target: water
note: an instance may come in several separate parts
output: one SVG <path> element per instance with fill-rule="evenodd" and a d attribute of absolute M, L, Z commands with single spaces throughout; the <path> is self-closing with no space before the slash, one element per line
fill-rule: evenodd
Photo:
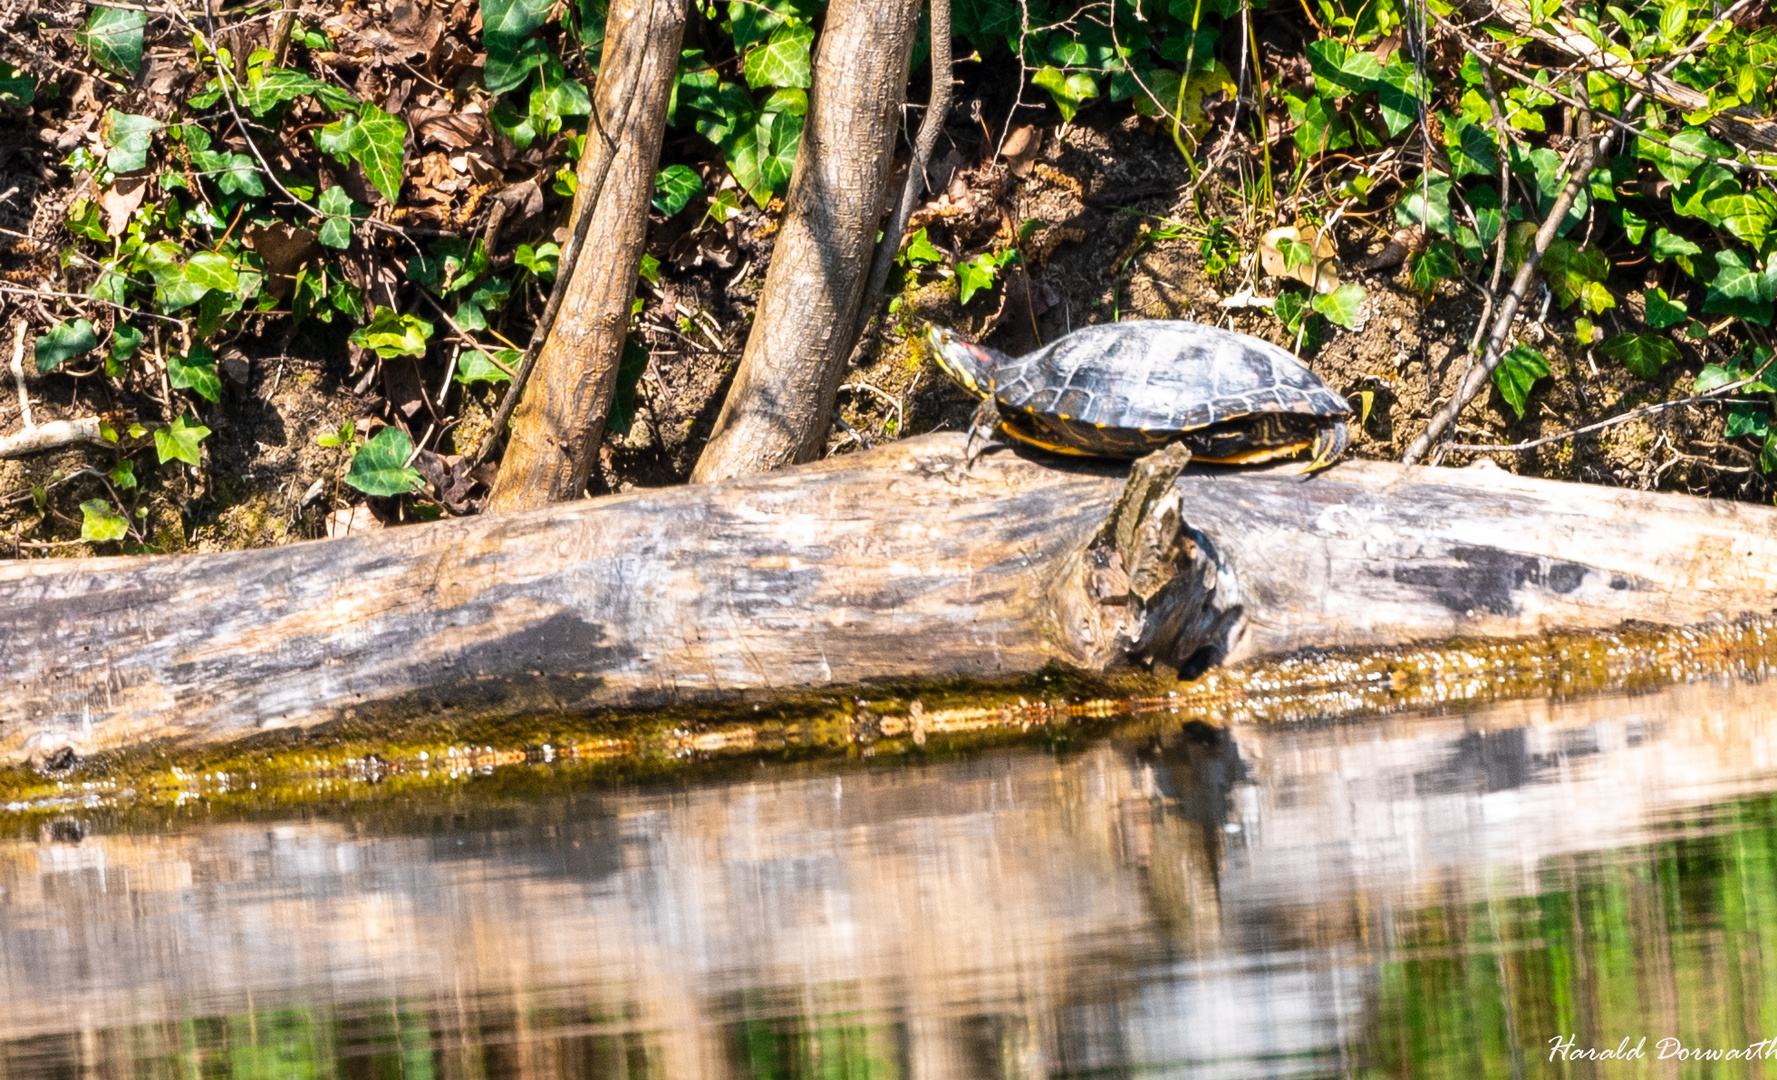
<path fill-rule="evenodd" d="M 753 1077 L 1368 1076 L 1767 1075 L 1773 1062 L 1658 1060 L 1664 1038 L 1691 1050 L 1736 1050 L 1777 1035 L 1777 694 L 1765 685 L 1725 684 L 1313 726 L 1154 723 L 1140 734 L 901 761 L 760 762 L 635 786 L 571 774 L 521 799 L 485 779 L 405 798 L 278 808 L 68 815 L 0 827 L 0 1078 L 447 1080 L 514 1077 Z M 1642 1059 L 1620 1064 L 1550 1060 L 1550 1040 L 1571 1037 L 1575 1049 L 1642 1045 Z"/>

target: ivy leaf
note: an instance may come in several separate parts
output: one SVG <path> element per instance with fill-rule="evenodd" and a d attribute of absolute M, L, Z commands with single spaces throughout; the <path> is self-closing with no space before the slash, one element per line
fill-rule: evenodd
<path fill-rule="evenodd" d="M 534 249 L 528 244 L 519 244 L 514 254 L 514 261 L 540 279 L 547 280 L 553 279 L 556 273 L 560 254 L 558 245 L 551 242 L 540 245 Z"/>
<path fill-rule="evenodd" d="M 1312 262 L 1314 255 L 1314 248 L 1303 241 L 1286 236 L 1279 239 L 1277 246 L 1283 257 L 1286 271 L 1308 266 Z"/>
<path fill-rule="evenodd" d="M 926 227 L 922 227 L 910 237 L 899 258 L 906 264 L 918 267 L 933 265 L 943 261 L 943 254 L 931 244 Z"/>
<path fill-rule="evenodd" d="M 403 314 L 399 315 L 391 309 L 378 305 L 369 325 L 352 334 L 349 340 L 360 347 L 375 350 L 380 357 L 387 359 L 399 356 L 425 356 L 429 339 L 434 329 L 431 323 L 411 315 Z"/>
<path fill-rule="evenodd" d="M 1493 373 L 1493 379 L 1502 396 L 1513 409 L 1518 418 L 1522 419 L 1530 390 L 1536 381 L 1551 374 L 1546 359 L 1537 350 L 1521 345 L 1514 348 L 1503 357 Z"/>
<path fill-rule="evenodd" d="M 1597 281 L 1588 281 L 1581 288 L 1579 298 L 1583 307 L 1594 315 L 1616 306 L 1616 299 L 1602 283 Z"/>
<path fill-rule="evenodd" d="M 606 424 L 607 430 L 617 432 L 628 432 L 633 425 L 638 384 L 651 359 L 650 353 L 631 335 L 626 337 L 618 368 L 617 378 Z"/>
<path fill-rule="evenodd" d="M 265 191 L 258 168 L 254 159 L 244 154 L 202 150 L 194 150 L 191 154 L 192 162 L 198 169 L 211 177 L 224 194 L 243 194 L 255 197 L 263 196 Z"/>
<path fill-rule="evenodd" d="M 1286 93 L 1285 98 L 1291 117 L 1297 124 L 1293 139 L 1302 154 L 1311 157 L 1350 145 L 1351 137 L 1349 127 L 1338 114 L 1329 107 L 1325 99 L 1318 95 L 1312 95 L 1304 100 Z"/>
<path fill-rule="evenodd" d="M 510 295 L 510 284 L 502 277 L 491 277 L 476 287 L 470 298 L 472 302 L 485 311 L 496 311 L 503 307 Z"/>
<path fill-rule="evenodd" d="M 328 85 L 298 71 L 273 69 L 238 91 L 237 100 L 248 108 L 254 116 L 262 116 L 277 105 L 303 95 L 317 94 Z"/>
<path fill-rule="evenodd" d="M 1751 193 L 1735 192 L 1709 201 L 1707 208 L 1715 218 L 1715 223 L 1739 239 L 1756 248 L 1762 248 L 1771 230 L 1774 208 L 1774 200 L 1770 193 L 1762 188 Z"/>
<path fill-rule="evenodd" d="M 959 291 L 959 302 L 966 306 L 977 291 L 993 287 L 1000 267 L 1015 253 L 1009 250 L 998 256 L 988 253 L 983 253 L 958 264 L 956 268 Z"/>
<path fill-rule="evenodd" d="M 155 444 L 160 463 L 165 464 L 175 460 L 182 461 L 195 467 L 201 464 L 199 445 L 212 431 L 201 424 L 188 424 L 182 415 L 175 419 L 171 425 L 154 431 Z"/>
<path fill-rule="evenodd" d="M 1654 379 L 1665 365 L 1679 357 L 1677 346 L 1666 336 L 1656 333 L 1620 334 L 1598 346 L 1601 352 L 1624 363 L 1634 374 L 1643 379 Z"/>
<path fill-rule="evenodd" d="M 352 236 L 352 219 L 363 216 L 367 209 L 351 200 L 342 187 L 334 186 L 322 192 L 317 206 L 326 216 L 316 236 L 322 245 L 340 249 L 349 247 Z"/>
<path fill-rule="evenodd" d="M 1048 91 L 1065 122 L 1071 122 L 1079 109 L 1085 102 L 1099 95 L 1098 85 L 1092 77 L 1082 72 L 1066 73 L 1061 69 L 1047 65 L 1032 76 L 1032 82 Z"/>
<path fill-rule="evenodd" d="M 1491 134 L 1481 126 L 1455 117 L 1452 122 L 1445 125 L 1445 139 L 1456 178 L 1474 174 L 1492 176 L 1498 172 L 1499 164 L 1496 148 Z"/>
<path fill-rule="evenodd" d="M 1424 295 L 1429 295 L 1438 281 L 1458 277 L 1459 270 L 1455 250 L 1448 241 L 1437 240 L 1431 243 L 1424 252 L 1412 259 L 1409 266 L 1409 281 L 1414 290 Z"/>
<path fill-rule="evenodd" d="M 1728 438 L 1748 436 L 1763 439 L 1768 436 L 1770 428 L 1770 413 L 1764 406 L 1747 403 L 1735 402 L 1730 404 L 1724 426 L 1723 435 Z"/>
<path fill-rule="evenodd" d="M 1538 215 L 1545 218 L 1568 183 L 1561 156 L 1548 148 L 1536 148 L 1527 155 L 1517 155 L 1514 149 L 1514 171 L 1529 171 L 1534 175 L 1539 195 Z M 1561 233 L 1584 220 L 1590 205 L 1589 185 L 1581 185 L 1559 228 Z"/>
<path fill-rule="evenodd" d="M 1588 285 L 1602 282 L 1609 272 L 1611 264 L 1601 251 L 1589 245 L 1582 245 L 1570 240 L 1557 240 L 1551 243 L 1544 256 L 1541 267 L 1547 282 L 1558 303 L 1565 309 L 1587 294 Z"/>
<path fill-rule="evenodd" d="M 1718 270 L 1707 291 L 1703 307 L 1705 313 L 1735 316 L 1762 326 L 1770 326 L 1775 288 L 1771 272 L 1760 274 L 1749 265 L 1744 254 L 1734 249 L 1716 253 Z M 1773 259 L 1772 266 L 1777 268 L 1777 259 Z"/>
<path fill-rule="evenodd" d="M 76 36 L 77 42 L 88 50 L 96 62 L 108 70 L 121 76 L 134 77 L 139 70 L 143 49 L 143 29 L 146 23 L 146 13 L 139 10 L 96 6 L 83 29 Z"/>
<path fill-rule="evenodd" d="M 213 252 L 200 252 L 189 259 L 183 271 L 186 280 L 205 289 L 233 294 L 236 290 L 239 282 L 235 267 L 228 258 Z"/>
<path fill-rule="evenodd" d="M 1368 51 L 1351 49 L 1335 38 L 1322 38 L 1309 44 L 1306 51 L 1318 92 L 1329 97 L 1339 97 L 1367 89 L 1383 76 L 1382 63 Z"/>
<path fill-rule="evenodd" d="M 39 373 L 46 373 L 54 370 L 68 360 L 92 350 L 98 343 L 94 325 L 83 317 L 69 321 L 65 321 L 52 328 L 49 334 L 35 339 L 34 346 L 36 367 Z"/>
<path fill-rule="evenodd" d="M 1636 156 L 1652 162 L 1665 178 L 1675 185 L 1683 183 L 1704 161 L 1702 155 L 1730 160 L 1736 156 L 1733 148 L 1713 139 L 1701 128 L 1692 127 L 1680 132 L 1669 140 L 1670 148 L 1645 139 L 1637 140 Z"/>
<path fill-rule="evenodd" d="M 410 437 L 398 427 L 390 426 L 382 429 L 355 452 L 345 478 L 346 483 L 360 491 L 373 496 L 393 496 L 411 493 L 419 488 L 422 482 L 421 475 L 407 464 L 414 448 Z"/>
<path fill-rule="evenodd" d="M 130 362 L 138 351 L 144 339 L 142 331 L 120 322 L 113 330 L 109 352 L 110 359 L 114 365 L 120 368 Z"/>
<path fill-rule="evenodd" d="M 1653 330 L 1661 330 L 1685 321 L 1688 317 L 1688 311 L 1685 302 L 1670 299 L 1662 288 L 1656 287 L 1644 291 L 1645 317 L 1647 325 Z"/>
<path fill-rule="evenodd" d="M 516 369 L 524 355 L 515 349 L 505 349 L 494 353 L 491 358 L 481 351 L 465 352 L 459 358 L 455 381 L 466 385 L 478 382 L 510 382 L 513 376 L 492 361 L 496 360 L 509 369 Z"/>
<path fill-rule="evenodd" d="M 771 32 L 790 20 L 809 22 L 818 14 L 821 6 L 802 0 L 731 0 L 726 11 L 732 24 L 733 43 L 737 52 L 743 52 L 752 45 L 767 38 Z M 1012 30 L 1016 31 L 1015 16 Z"/>
<path fill-rule="evenodd" d="M 515 45 L 519 40 L 527 38 L 544 24 L 553 0 L 481 0 L 480 8 L 482 16 L 484 44 L 497 42 Z"/>
<path fill-rule="evenodd" d="M 108 110 L 105 125 L 105 143 L 108 149 L 106 164 L 114 173 L 129 173 L 145 168 L 154 133 L 163 125 L 150 117 Z"/>
<path fill-rule="evenodd" d="M 359 113 L 359 121 L 354 130 L 357 135 L 350 155 L 362 166 L 367 177 L 391 206 L 398 202 L 408 129 L 404 122 L 370 103 L 363 103 Z"/>
<path fill-rule="evenodd" d="M 134 463 L 131 459 L 124 459 L 117 464 L 109 474 L 109 478 L 116 487 L 121 490 L 133 490 L 139 486 L 139 482 L 135 474 Z"/>
<path fill-rule="evenodd" d="M 99 498 L 83 502 L 80 506 L 83 516 L 81 539 L 88 542 L 107 542 L 123 540 L 128 534 L 128 519 L 116 512 L 108 500 Z"/>
<path fill-rule="evenodd" d="M 704 189 L 703 181 L 693 169 L 681 164 L 674 164 L 657 173 L 655 180 L 655 194 L 651 203 L 656 210 L 669 217 L 681 211 L 696 197 L 702 194 Z"/>
<path fill-rule="evenodd" d="M 1395 206 L 1396 223 L 1403 226 L 1422 225 L 1432 231 L 1447 235 L 1451 234 L 1453 222 L 1450 203 L 1451 193 L 1451 180 L 1444 175 L 1433 175 L 1412 183 L 1408 195 Z"/>
<path fill-rule="evenodd" d="M 165 358 L 169 383 L 174 388 L 191 390 L 212 403 L 219 401 L 221 385 L 216 369 L 214 353 L 204 345 L 198 344 L 192 346 L 188 354 L 183 356 L 169 352 Z"/>
<path fill-rule="evenodd" d="M 763 184 L 773 192 L 783 189 L 791 178 L 805 118 L 788 112 L 762 114 L 755 136 L 760 174 Z"/>
<path fill-rule="evenodd" d="M 1312 301 L 1313 309 L 1334 323 L 1348 330 L 1355 330 L 1358 318 L 1366 293 L 1362 287 L 1355 284 L 1347 283 L 1340 286 L 1331 293 L 1315 296 Z"/>
<path fill-rule="evenodd" d="M 1702 248 L 1684 237 L 1672 234 L 1662 226 L 1655 230 L 1651 253 L 1656 261 L 1662 261 L 1677 256 L 1687 256 L 1701 254 Z"/>
<path fill-rule="evenodd" d="M 748 85 L 757 88 L 766 86 L 807 88 L 812 85 L 811 47 L 814 37 L 814 27 L 804 24 L 786 24 L 773 30 L 765 43 L 748 50 L 743 69 Z"/>
<path fill-rule="evenodd" d="M 1390 137 L 1398 136 L 1416 123 L 1425 97 L 1422 80 L 1412 65 L 1402 62 L 1398 57 L 1383 70 L 1379 81 L 1378 108 Z M 1482 115 L 1490 116 L 1490 110 Z"/>
<path fill-rule="evenodd" d="M 0 105 L 19 107 L 29 105 L 34 101 L 36 84 L 34 79 L 28 72 L 4 62 L 0 62 Z"/>
<path fill-rule="evenodd" d="M 551 56 L 546 42 L 542 38 L 533 37 L 514 43 L 497 40 L 486 40 L 487 56 L 483 78 L 484 84 L 489 92 L 495 94 L 506 93 L 522 85 L 531 71 L 543 66 Z"/>

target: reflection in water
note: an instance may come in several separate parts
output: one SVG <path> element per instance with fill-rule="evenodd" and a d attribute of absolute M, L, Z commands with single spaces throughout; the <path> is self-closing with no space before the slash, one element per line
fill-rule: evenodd
<path fill-rule="evenodd" d="M 523 803 L 477 802 L 474 790 L 404 807 L 135 829 L 68 818 L 0 843 L 0 1078 L 460 1080 L 488 1077 L 976 1077 L 1158 1074 L 1203 1077 L 1346 1075 L 1539 1076 L 1582 1066 L 1548 1062 L 1547 1039 L 1571 1034 L 1580 1048 L 1673 1037 L 1695 1047 L 1741 1047 L 1777 1033 L 1777 701 L 1763 687 L 1694 685 L 1642 696 L 1509 704 L 1467 714 L 1314 727 L 1168 727 L 1152 738 L 1108 740 L 1062 755 L 1018 748 L 923 765 L 761 765 L 748 777 L 622 791 L 578 781 Z"/>

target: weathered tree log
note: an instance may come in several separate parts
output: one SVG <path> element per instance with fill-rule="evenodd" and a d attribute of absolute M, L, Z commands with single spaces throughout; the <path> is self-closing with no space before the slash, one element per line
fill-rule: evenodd
<path fill-rule="evenodd" d="M 918 21 L 919 0 L 832 0 L 819 41 L 806 123 L 758 310 L 738 370 L 692 478 L 708 482 L 812 460 L 824 445 L 837 392 L 845 372 L 885 196 Z"/>
<path fill-rule="evenodd" d="M 1777 602 L 1777 509 L 1519 478 L 1493 469 L 1427 469 L 1353 460 L 1308 480 L 1292 465 L 1269 471 L 1192 470 L 1170 483 L 1161 469 L 1136 486 L 1114 462 L 1035 460 L 998 450 L 961 470 L 962 435 L 924 437 L 790 471 L 259 551 L 174 557 L 30 561 L 0 565 L 0 759 L 113 747 L 156 736 L 219 741 L 271 728 L 410 711 L 570 711 L 768 697 L 773 692 L 921 677 L 997 677 L 1033 671 L 1052 659 L 1099 671 L 1155 654 L 1161 663 L 1239 660 L 1309 649 L 1614 627 L 1629 619 L 1679 626 L 1772 611 Z M 1111 515 L 1121 492 L 1140 513 Z"/>
<path fill-rule="evenodd" d="M 593 214 L 582 249 L 591 256 L 576 261 L 559 316 L 537 358 L 536 368 L 516 413 L 511 434 L 489 502 L 490 511 L 530 509 L 583 495 L 614 395 L 647 228 L 647 213 L 675 80 L 686 13 L 683 0 L 619 0 L 610 7 L 601 67 L 602 72 L 636 72 L 634 79 L 599 79 L 594 109 L 619 145 L 601 189 L 589 195 L 594 154 L 587 154 L 579 174 L 583 183 L 573 214 Z M 629 117 L 622 130 L 612 130 L 618 116 Z"/>

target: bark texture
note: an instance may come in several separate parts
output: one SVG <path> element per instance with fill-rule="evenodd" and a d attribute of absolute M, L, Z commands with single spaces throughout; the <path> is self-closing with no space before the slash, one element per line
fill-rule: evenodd
<path fill-rule="evenodd" d="M 823 447 L 839 384 L 843 377 L 885 197 L 918 18 L 919 0 L 833 0 L 818 45 L 807 119 L 757 315 L 731 388 L 692 476 L 695 482 L 708 482 L 812 460 Z"/>
<path fill-rule="evenodd" d="M 582 157 L 574 214 L 591 213 L 593 217 L 559 314 L 514 417 L 513 428 L 488 505 L 490 511 L 530 509 L 582 495 L 602 438 L 628 329 L 637 273 L 646 237 L 648 214 L 685 23 L 684 0 L 617 0 L 611 6 L 601 72 L 638 72 L 635 80 L 600 78 L 594 108 L 619 146 L 594 204 L 585 204 L 595 185 L 588 176 L 596 155 L 590 152 Z M 616 131 L 617 118 L 626 115 L 629 121 Z M 622 99 L 633 92 L 633 104 Z"/>
<path fill-rule="evenodd" d="M 1492 469 L 1430 469 L 1351 460 L 1307 481 L 1293 465 L 1270 471 L 1191 470 L 1132 501 L 1121 466 L 1086 461 L 1059 466 L 997 451 L 961 470 L 962 434 L 904 440 L 875 451 L 786 472 L 258 551 L 144 559 L 47 560 L 0 564 L 0 761 L 72 747 L 81 753 L 161 736 L 208 742 L 355 716 L 563 710 L 757 698 L 779 691 L 922 677 L 997 677 L 1033 671 L 1052 659 L 1099 671 L 1125 664 L 1133 639 L 1170 635 L 1201 662 L 1244 660 L 1308 649 L 1614 627 L 1629 619 L 1677 626 L 1771 612 L 1777 603 L 1777 509 L 1521 478 Z M 1144 535 L 1174 566 L 1169 580 L 1138 558 L 1126 579 L 1093 543 L 1136 500 L 1150 509 L 1118 543 L 1140 549 Z"/>

